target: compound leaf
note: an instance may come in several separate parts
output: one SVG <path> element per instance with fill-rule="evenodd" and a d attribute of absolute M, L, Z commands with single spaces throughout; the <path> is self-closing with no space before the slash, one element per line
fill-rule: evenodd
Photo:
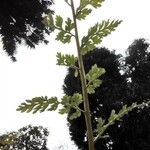
<path fill-rule="evenodd" d="M 59 51 L 56 56 L 57 58 L 57 65 L 62 65 L 71 67 L 69 66 L 75 66 L 76 60 L 77 62 L 77 57 L 73 56 L 75 55 L 65 54 L 65 55 L 60 53 Z"/>
<path fill-rule="evenodd" d="M 121 22 L 120 20 L 114 20 L 112 21 L 109 20 L 105 21 L 100 22 L 102 23 L 97 23 L 92 27 L 88 30 L 88 32 L 87 36 L 84 36 L 81 41 L 81 53 L 84 55 L 88 52 L 92 50 L 96 47 L 96 45 L 101 43 L 103 38 L 110 34 L 113 30 L 114 32 L 116 28 Z"/>
<path fill-rule="evenodd" d="M 26 112 L 28 113 L 32 111 L 33 113 L 42 112 L 46 110 L 50 110 L 52 111 L 56 110 L 59 104 L 57 97 L 53 97 L 49 99 L 46 97 L 36 97 L 31 100 L 26 100 L 26 102 L 21 104 L 17 109 L 17 111 Z"/>

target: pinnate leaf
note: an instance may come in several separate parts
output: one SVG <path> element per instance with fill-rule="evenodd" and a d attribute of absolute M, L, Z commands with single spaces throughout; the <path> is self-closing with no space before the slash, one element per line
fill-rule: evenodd
<path fill-rule="evenodd" d="M 79 20 L 81 20 L 86 18 L 92 11 L 92 9 L 86 8 L 82 8 L 84 9 L 79 10 L 81 9 L 77 9 L 76 15 L 77 13 L 76 18 Z"/>
<path fill-rule="evenodd" d="M 70 55 L 68 54 L 64 55 L 59 52 L 58 52 L 56 56 L 57 58 L 57 65 L 71 66 L 75 66 L 75 62 L 77 61 L 77 57 L 73 56 L 75 55 Z"/>
<path fill-rule="evenodd" d="M 98 68 L 96 64 L 94 65 L 93 65 L 89 72 L 86 74 L 86 78 L 88 82 L 87 87 L 87 91 L 90 95 L 91 94 L 95 93 L 95 89 L 101 85 L 102 84 L 102 80 L 98 79 L 101 75 L 105 73 L 105 69 L 103 68 Z"/>
<path fill-rule="evenodd" d="M 36 113 L 38 112 L 42 112 L 46 110 L 50 110 L 52 111 L 56 110 L 59 104 L 57 97 L 53 97 L 49 99 L 46 97 L 36 97 L 31 100 L 26 100 L 26 102 L 21 104 L 17 109 L 17 111 L 25 112 L 29 113 L 30 112 Z"/>
<path fill-rule="evenodd" d="M 71 41 L 71 37 L 74 36 L 71 32 L 72 29 L 74 29 L 74 24 L 70 18 L 67 18 L 66 22 L 65 20 L 65 27 L 63 27 L 63 18 L 60 16 L 56 16 L 55 27 L 55 28 L 59 30 L 58 34 L 56 36 L 56 40 L 60 41 L 65 44 L 66 43 L 70 43 Z"/>
<path fill-rule="evenodd" d="M 105 135 L 103 135 L 104 133 L 107 129 L 109 127 L 115 123 L 115 121 L 121 121 L 122 118 L 134 109 L 138 107 L 139 106 L 135 103 L 134 103 L 130 106 L 124 105 L 118 113 L 117 114 L 115 110 L 112 110 L 109 119 L 108 117 L 108 122 L 104 122 L 106 121 L 101 118 L 98 119 L 97 124 L 97 130 L 98 134 L 96 138 L 94 139 L 97 140 L 98 138 L 105 137 Z"/>
<path fill-rule="evenodd" d="M 94 49 L 97 45 L 98 43 L 99 45 L 102 41 L 102 39 L 108 35 L 113 31 L 115 31 L 116 27 L 122 22 L 119 20 L 114 20 L 112 21 L 108 20 L 106 21 L 102 21 L 102 23 L 97 23 L 92 27 L 88 30 L 88 32 L 87 36 L 84 36 L 81 41 L 81 53 L 84 55 L 88 52 Z"/>
<path fill-rule="evenodd" d="M 71 37 L 73 36 L 69 34 L 62 30 L 63 31 L 61 31 L 57 34 L 56 39 L 58 41 L 60 41 L 65 44 L 66 43 L 70 43 L 71 41 Z"/>
<path fill-rule="evenodd" d="M 81 114 L 81 112 L 78 108 L 79 105 L 83 102 L 82 97 L 82 95 L 78 93 L 74 93 L 73 96 L 66 96 L 68 95 L 63 96 L 63 97 L 61 101 L 62 108 L 60 110 L 59 108 L 59 113 L 62 114 L 69 113 L 70 109 L 73 108 L 76 110 L 71 114 L 70 113 L 69 119 L 74 119 L 80 116 Z"/>
<path fill-rule="evenodd" d="M 76 19 L 81 20 L 86 18 L 92 11 L 92 9 L 88 7 L 91 6 L 95 8 L 101 7 L 102 3 L 104 0 L 80 0 L 80 4 L 78 8 L 76 10 Z"/>

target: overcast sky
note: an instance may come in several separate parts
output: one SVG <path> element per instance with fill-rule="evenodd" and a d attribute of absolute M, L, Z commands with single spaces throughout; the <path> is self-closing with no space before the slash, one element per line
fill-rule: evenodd
<path fill-rule="evenodd" d="M 0 116 L 1 120 L 0 127 L 0 133 L 3 133 L 7 131 L 16 130 L 24 126 L 29 124 L 36 125 L 41 125 L 48 128 L 50 132 L 49 145 L 51 149 L 55 149 L 55 145 L 68 144 L 69 138 L 69 133 L 67 127 L 67 123 L 65 117 L 61 116 L 56 113 L 52 112 L 47 112 L 40 114 L 33 115 L 29 114 L 22 114 L 15 111 L 18 105 L 28 99 L 38 96 L 49 96 L 47 97 L 56 96 L 60 97 L 63 95 L 62 86 L 64 78 L 66 74 L 66 68 L 56 66 L 56 52 L 60 51 L 64 53 L 72 53 L 76 54 L 76 50 L 74 46 L 74 42 L 69 45 L 64 45 L 54 40 L 55 34 L 51 34 L 48 38 L 50 41 L 48 45 L 41 44 L 37 46 L 35 50 L 31 50 L 26 47 L 22 46 L 18 46 L 18 52 L 16 56 L 18 61 L 14 63 L 7 56 L 2 50 L 2 46 L 0 42 L 0 92 Z M 118 19 L 123 20 L 122 24 L 118 27 L 116 31 L 112 34 L 104 39 L 100 46 L 104 46 L 109 48 L 111 50 L 115 49 L 119 53 L 123 53 L 128 46 L 132 43 L 134 39 L 141 38 L 145 38 L 149 40 L 150 36 L 150 21 L 149 17 L 150 11 L 150 0 L 106 0 L 103 5 L 100 9 L 94 11 L 87 19 L 87 21 L 79 22 L 80 35 L 84 35 L 90 25 L 94 25 L 94 23 L 99 22 L 104 19 Z M 51 8 L 55 10 L 56 14 L 60 14 L 64 16 L 64 19 L 70 12 L 68 6 L 64 2 L 64 0 L 55 0 L 55 5 Z M 70 142 L 70 149 L 75 149 Z"/>

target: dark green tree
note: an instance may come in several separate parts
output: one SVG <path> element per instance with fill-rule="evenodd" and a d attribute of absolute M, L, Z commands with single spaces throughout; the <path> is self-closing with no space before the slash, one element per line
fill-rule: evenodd
<path fill-rule="evenodd" d="M 101 76 L 102 81 L 102 85 L 96 89 L 95 93 L 89 96 L 90 102 L 90 106 L 92 117 L 93 123 L 92 121 L 93 129 L 97 128 L 96 127 L 95 118 L 101 117 L 104 118 L 108 118 L 112 109 L 114 109 L 117 111 L 125 104 L 130 105 L 134 102 L 140 103 L 147 102 L 150 98 L 150 59 L 149 44 L 143 39 L 138 39 L 133 42 L 129 47 L 126 52 L 127 56 L 123 58 L 121 55 L 117 55 L 104 48 L 96 49 L 89 54 L 85 55 L 84 60 L 85 69 L 87 72 L 93 64 L 97 64 L 97 66 L 105 68 L 106 72 L 105 74 Z M 99 139 L 96 143 L 96 150 L 150 150 L 150 108 L 144 106 L 143 109 L 136 109 L 131 112 L 120 121 L 118 121 L 113 125 L 109 127 L 106 131 L 108 137 L 103 139 Z M 73 120 L 68 119 L 71 138 L 77 145 L 80 149 L 84 150 L 88 149 L 87 148 L 86 134 L 84 117 L 82 115 L 78 118 Z M 69 95 L 73 95 L 73 93 L 81 91 L 81 87 L 79 78 L 74 77 L 74 69 L 69 68 L 68 73 L 65 79 L 64 84 L 64 92 Z M 72 108 L 67 117 L 75 110 Z M 82 104 L 80 106 L 82 109 Z"/>
<path fill-rule="evenodd" d="M 127 53 L 127 57 L 125 58 L 126 68 L 126 73 L 127 77 L 131 82 L 131 89 L 133 93 L 134 98 L 137 98 L 139 101 L 144 99 L 148 99 L 150 96 L 150 54 L 149 43 L 144 39 L 137 39 L 139 40 L 135 40 L 129 47 L 126 52 Z"/>
<path fill-rule="evenodd" d="M 127 87 L 127 93 L 126 98 L 127 104 L 129 104 L 136 101 L 139 103 L 145 102 L 149 101 L 150 97 L 150 58 L 149 43 L 144 39 L 138 39 L 133 42 L 128 48 L 126 52 L 127 56 L 125 58 L 125 64 L 124 68 L 127 68 L 123 71 L 125 71 L 126 78 L 128 86 Z M 110 132 L 114 140 L 113 149 L 116 150 L 122 149 L 123 150 L 149 150 L 150 148 L 150 107 L 146 107 L 142 109 L 137 109 L 132 112 L 129 113 L 129 115 L 125 117 L 121 123 L 121 126 L 116 130 L 115 126 Z"/>
<path fill-rule="evenodd" d="M 39 150 L 48 150 L 47 145 L 47 137 L 49 133 L 47 129 L 42 127 L 43 126 L 33 126 L 29 125 L 20 129 L 16 132 L 13 132 L 14 137 L 13 137 L 9 135 L 13 135 L 9 133 L 0 136 L 0 139 L 3 139 L 3 143 L 2 141 L 0 147 L 7 150 Z M 9 139 L 10 142 L 8 143 L 4 142 L 8 140 L 5 139 Z"/>
<path fill-rule="evenodd" d="M 34 48 L 40 42 L 48 43 L 48 42 L 45 38 L 45 33 L 50 35 L 51 29 L 47 27 L 42 23 L 43 17 L 49 13 L 53 13 L 52 12 L 48 7 L 52 4 L 52 0 L 14 0 L 1 0 L 0 5 L 0 35 L 2 40 L 3 46 L 3 48 L 10 57 L 14 60 L 15 60 L 14 54 L 16 53 L 17 45 L 23 43 L 27 46 L 31 48 Z"/>
<path fill-rule="evenodd" d="M 9 146 L 12 145 L 16 142 L 17 135 L 16 132 L 12 132 L 8 133 L 0 135 L 0 149 L 3 150 L 7 150 L 11 147 Z"/>

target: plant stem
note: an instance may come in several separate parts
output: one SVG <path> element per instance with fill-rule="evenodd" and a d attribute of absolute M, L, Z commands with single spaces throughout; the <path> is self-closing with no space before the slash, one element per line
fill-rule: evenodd
<path fill-rule="evenodd" d="M 87 85 L 86 80 L 85 70 L 84 67 L 83 60 L 80 48 L 80 44 L 79 39 L 78 30 L 77 26 L 76 17 L 75 11 L 74 4 L 73 0 L 71 0 L 71 5 L 73 17 L 74 22 L 75 26 L 75 37 L 77 49 L 78 57 L 78 61 L 80 77 L 81 80 L 82 92 L 84 104 L 84 108 L 85 114 L 84 112 L 86 125 L 87 131 L 87 137 L 89 150 L 95 150 L 94 145 L 93 131 L 92 128 L 91 117 L 89 105 L 88 95 L 86 85 Z"/>

